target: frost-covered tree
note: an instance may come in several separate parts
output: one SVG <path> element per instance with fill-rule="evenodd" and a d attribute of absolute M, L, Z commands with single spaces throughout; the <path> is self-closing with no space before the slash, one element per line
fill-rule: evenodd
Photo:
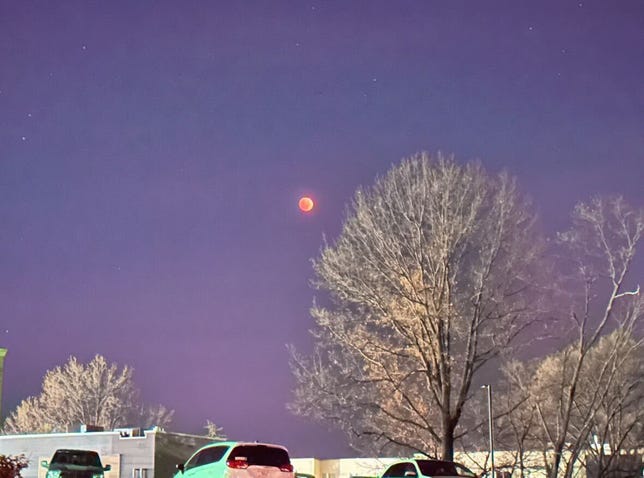
<path fill-rule="evenodd" d="M 204 427 L 206 430 L 206 436 L 214 440 L 221 441 L 226 440 L 226 436 L 223 432 L 223 427 L 218 427 L 215 423 L 208 419 Z"/>
<path fill-rule="evenodd" d="M 135 423 L 147 428 L 149 427 L 156 426 L 162 428 L 171 423 L 174 414 L 174 410 L 169 409 L 163 405 L 157 404 L 156 405 L 140 404 L 139 406 L 138 413 L 130 414 L 132 423 Z"/>
<path fill-rule="evenodd" d="M 135 422 L 155 420 L 155 425 L 163 426 L 169 422 L 173 413 L 162 407 L 143 407 L 138 400 L 138 392 L 133 383 L 133 369 L 127 366 L 120 368 L 115 364 L 109 364 L 103 356 L 97 355 L 85 365 L 72 356 L 67 363 L 46 372 L 40 395 L 23 400 L 5 421 L 3 432 L 8 434 L 23 433 L 45 433 L 55 431 L 69 431 L 79 424 L 87 424 L 105 427 L 109 429 Z"/>
<path fill-rule="evenodd" d="M 418 451 L 453 458 L 455 440 L 466 431 L 461 422 L 475 376 L 482 366 L 505 350 L 536 317 L 535 290 L 543 247 L 532 210 L 508 174 L 490 175 L 477 163 L 462 165 L 440 154 L 433 158 L 424 153 L 401 162 L 370 188 L 357 190 L 338 240 L 324 247 L 314 265 L 317 288 L 328 293 L 329 301 L 312 307 L 314 351 L 307 357 L 292 351 L 292 368 L 296 381 L 295 397 L 290 407 L 297 413 L 335 424 L 349 433 L 353 447 L 371 452 Z"/>
<path fill-rule="evenodd" d="M 644 345 L 641 338 L 636 339 L 631 332 L 620 328 L 600 340 L 589 355 L 586 371 L 580 382 L 580 392 L 576 400 L 576 409 L 573 416 L 571 436 L 575 438 L 573 442 L 589 452 L 584 457 L 583 465 L 588 469 L 595 468 L 599 476 L 604 476 L 616 471 L 623 466 L 619 458 L 622 452 L 640 448 L 644 442 L 644 407 L 644 384 L 642 380 L 644 376 Z M 590 446 L 581 445 L 590 442 Z"/>
<path fill-rule="evenodd" d="M 644 315 L 644 301 L 638 285 L 629 282 L 628 277 L 644 227 L 644 211 L 629 207 L 622 198 L 597 198 L 589 203 L 581 203 L 574 209 L 572 229 L 560 236 L 560 241 L 565 250 L 561 263 L 564 272 L 561 287 L 567 294 L 565 305 L 569 327 L 559 334 L 570 340 L 562 350 L 530 364 L 511 363 L 506 370 L 515 407 L 507 420 L 522 431 L 521 436 L 526 442 L 543 450 L 549 477 L 572 476 L 576 466 L 584 465 L 582 454 L 591 454 L 600 470 L 606 472 L 614 466 L 620 450 L 641 447 L 643 414 L 641 405 L 644 395 L 642 380 L 642 319 Z"/>
<path fill-rule="evenodd" d="M 644 385 L 642 381 L 642 341 L 634 338 L 630 331 L 619 328 L 598 340 L 586 353 L 579 373 L 575 376 L 576 368 L 580 361 L 580 350 L 573 344 L 562 350 L 528 364 L 514 362 L 504 369 L 509 379 L 509 389 L 497 399 L 498 408 L 508 407 L 512 410 L 497 421 L 498 441 L 501 446 L 517 451 L 516 467 L 523 472 L 525 454 L 540 449 L 549 475 L 554 476 L 555 465 L 559 470 L 559 476 L 573 476 L 575 468 L 588 466 L 600 470 L 599 477 L 617 467 L 621 450 L 635 449 L 640 446 L 644 413 L 640 405 L 644 399 Z M 561 450 L 559 461 L 555 452 L 556 437 L 564 432 L 566 426 L 565 443 Z M 573 384 L 575 388 L 570 409 L 566 408 L 568 395 Z"/>

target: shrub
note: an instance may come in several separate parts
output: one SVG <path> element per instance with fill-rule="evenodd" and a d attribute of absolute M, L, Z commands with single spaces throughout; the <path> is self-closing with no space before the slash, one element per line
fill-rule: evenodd
<path fill-rule="evenodd" d="M 13 456 L 9 455 L 0 455 L 0 478 L 21 478 L 21 470 L 28 467 L 28 461 L 24 455 Z"/>

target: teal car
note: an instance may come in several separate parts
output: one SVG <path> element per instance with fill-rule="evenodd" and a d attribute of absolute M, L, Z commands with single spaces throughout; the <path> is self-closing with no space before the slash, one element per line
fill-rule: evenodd
<path fill-rule="evenodd" d="M 287 449 L 283 446 L 265 443 L 249 442 L 216 442 L 205 446 L 196 451 L 185 463 L 178 464 L 175 478 L 294 478 L 294 472 Z"/>

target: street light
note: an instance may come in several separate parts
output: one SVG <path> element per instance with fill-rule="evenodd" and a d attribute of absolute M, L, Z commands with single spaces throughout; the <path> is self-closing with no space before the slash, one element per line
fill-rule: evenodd
<path fill-rule="evenodd" d="M 492 478 L 496 478 L 495 472 L 494 455 L 494 440 L 493 425 L 492 402 L 492 388 L 490 384 L 487 384 L 480 387 L 488 389 L 487 390 L 488 411 L 489 445 L 490 456 L 491 470 L 491 474 Z"/>

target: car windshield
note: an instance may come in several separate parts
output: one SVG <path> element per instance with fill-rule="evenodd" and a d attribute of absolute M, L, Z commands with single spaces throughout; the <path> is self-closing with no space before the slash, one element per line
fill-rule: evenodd
<path fill-rule="evenodd" d="M 417 460 L 418 465 L 422 474 L 426 476 L 434 477 L 449 476 L 465 477 L 470 478 L 476 478 L 475 474 L 465 467 L 457 463 L 447 461 L 427 460 Z"/>
<path fill-rule="evenodd" d="M 227 459 L 246 461 L 250 465 L 269 466 L 280 467 L 290 463 L 289 455 L 285 449 L 263 445 L 241 445 L 234 448 Z"/>
<path fill-rule="evenodd" d="M 99 456 L 96 452 L 76 451 L 66 450 L 64 451 L 57 451 L 52 459 L 52 464 L 65 465 L 71 465 L 91 467 L 102 467 Z"/>

